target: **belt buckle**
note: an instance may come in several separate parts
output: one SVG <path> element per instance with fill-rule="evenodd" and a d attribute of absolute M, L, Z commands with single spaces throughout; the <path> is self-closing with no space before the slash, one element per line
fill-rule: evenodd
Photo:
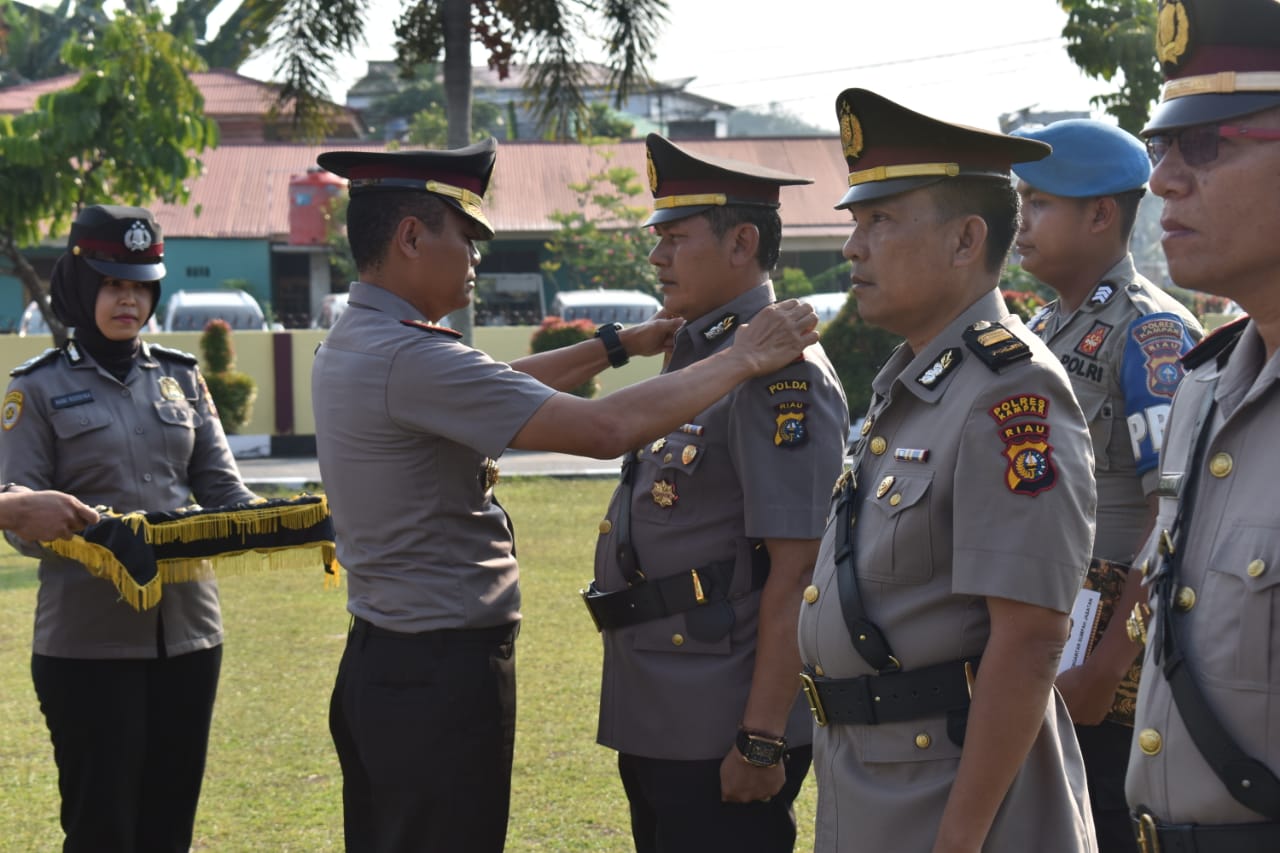
<path fill-rule="evenodd" d="M 1141 853 L 1160 853 L 1161 850 L 1158 837 L 1156 824 L 1152 815 L 1147 812 L 1142 812 L 1137 816 L 1136 827 L 1137 843 Z"/>
<path fill-rule="evenodd" d="M 594 587 L 594 581 L 586 588 L 580 589 L 580 594 L 584 603 L 588 610 L 589 614 L 598 633 L 602 633 L 603 629 L 598 620 L 590 603 L 590 598 L 596 593 Z"/>
<path fill-rule="evenodd" d="M 828 724 L 828 720 L 821 702 L 816 683 L 810 674 L 802 671 L 799 675 L 804 693 L 817 726 L 824 727 Z"/>

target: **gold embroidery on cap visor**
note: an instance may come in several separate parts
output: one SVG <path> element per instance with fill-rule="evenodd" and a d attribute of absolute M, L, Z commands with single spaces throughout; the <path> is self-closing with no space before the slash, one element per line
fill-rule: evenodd
<path fill-rule="evenodd" d="M 666 209 L 678 207 L 697 206 L 725 206 L 728 202 L 726 194 L 693 194 L 689 195 L 675 195 L 654 199 L 654 209 Z"/>
<path fill-rule="evenodd" d="M 1189 77 L 1169 81 L 1162 87 L 1162 103 L 1186 96 L 1206 94 L 1226 94 L 1256 92 L 1263 93 L 1280 91 L 1280 72 L 1245 72 L 1224 71 L 1216 73 Z"/>
<path fill-rule="evenodd" d="M 908 177 L 927 176 L 938 176 L 953 177 L 959 175 L 959 163 L 922 163 L 875 167 L 875 168 L 850 172 L 848 180 L 849 186 L 856 186 L 865 183 Z"/>
<path fill-rule="evenodd" d="M 1162 4 L 1158 16 L 1157 39 L 1157 50 L 1158 58 L 1161 62 L 1176 65 L 1187 50 L 1189 39 L 1189 22 L 1186 9 L 1181 2 L 1175 1 Z"/>

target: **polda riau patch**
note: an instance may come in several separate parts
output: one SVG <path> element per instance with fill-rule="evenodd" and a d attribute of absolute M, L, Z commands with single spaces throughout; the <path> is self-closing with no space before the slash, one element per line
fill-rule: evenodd
<path fill-rule="evenodd" d="M 1008 461 L 1006 476 L 1006 485 L 1012 493 L 1033 497 L 1053 487 L 1056 483 L 1056 468 L 1052 458 L 1052 446 L 1049 442 L 1049 425 L 1034 422 L 1001 429 L 1001 439 L 1005 442 L 1004 454 Z"/>
<path fill-rule="evenodd" d="M 0 425 L 6 431 L 11 430 L 17 423 L 22 413 L 24 398 L 23 392 L 14 390 L 7 393 L 4 398 L 2 408 L 0 408 Z"/>
<path fill-rule="evenodd" d="M 795 448 L 801 446 L 807 442 L 808 438 L 807 426 L 805 422 L 807 404 L 799 401 L 791 401 L 775 406 L 775 431 L 774 442 L 777 447 Z"/>

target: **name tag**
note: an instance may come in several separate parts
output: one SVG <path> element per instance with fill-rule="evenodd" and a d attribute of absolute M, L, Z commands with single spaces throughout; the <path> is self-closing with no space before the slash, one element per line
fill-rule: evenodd
<path fill-rule="evenodd" d="M 51 404 L 54 409 L 64 409 L 92 402 L 94 399 L 92 391 L 86 389 L 57 397 L 51 398 Z"/>
<path fill-rule="evenodd" d="M 1184 476 L 1181 472 L 1164 474 L 1159 477 L 1156 490 L 1156 494 L 1161 497 L 1176 498 L 1178 497 Z"/>

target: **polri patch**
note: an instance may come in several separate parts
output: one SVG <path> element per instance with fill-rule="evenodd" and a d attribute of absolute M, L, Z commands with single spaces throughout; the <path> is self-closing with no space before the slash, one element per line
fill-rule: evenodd
<path fill-rule="evenodd" d="M 1182 354 L 1183 326 L 1175 320 L 1164 318 L 1153 318 L 1133 327 L 1131 335 L 1144 354 L 1147 373 L 1147 389 L 1154 395 L 1172 398 L 1183 375 L 1183 369 L 1180 361 Z"/>
<path fill-rule="evenodd" d="M 962 357 L 962 351 L 957 347 L 952 347 L 943 351 L 931 365 L 915 379 L 924 388 L 933 388 L 960 364 Z"/>
<path fill-rule="evenodd" d="M 0 407 L 0 425 L 6 431 L 10 430 L 17 424 L 23 408 L 24 396 L 22 392 L 14 390 L 7 393 L 4 398 L 2 407 Z"/>
<path fill-rule="evenodd" d="M 94 398 L 92 391 L 88 389 L 84 389 L 72 393 L 51 398 L 50 403 L 54 409 L 64 409 L 86 404 L 92 402 Z"/>
<path fill-rule="evenodd" d="M 808 441 L 808 433 L 805 421 L 807 404 L 799 401 L 791 401 L 775 406 L 776 416 L 775 420 L 776 428 L 774 440 L 775 446 L 793 448 L 801 446 Z"/>
<path fill-rule="evenodd" d="M 1094 358 L 1114 326 L 1100 322 L 1096 322 L 1090 330 L 1076 345 L 1075 351 L 1087 357 Z"/>

